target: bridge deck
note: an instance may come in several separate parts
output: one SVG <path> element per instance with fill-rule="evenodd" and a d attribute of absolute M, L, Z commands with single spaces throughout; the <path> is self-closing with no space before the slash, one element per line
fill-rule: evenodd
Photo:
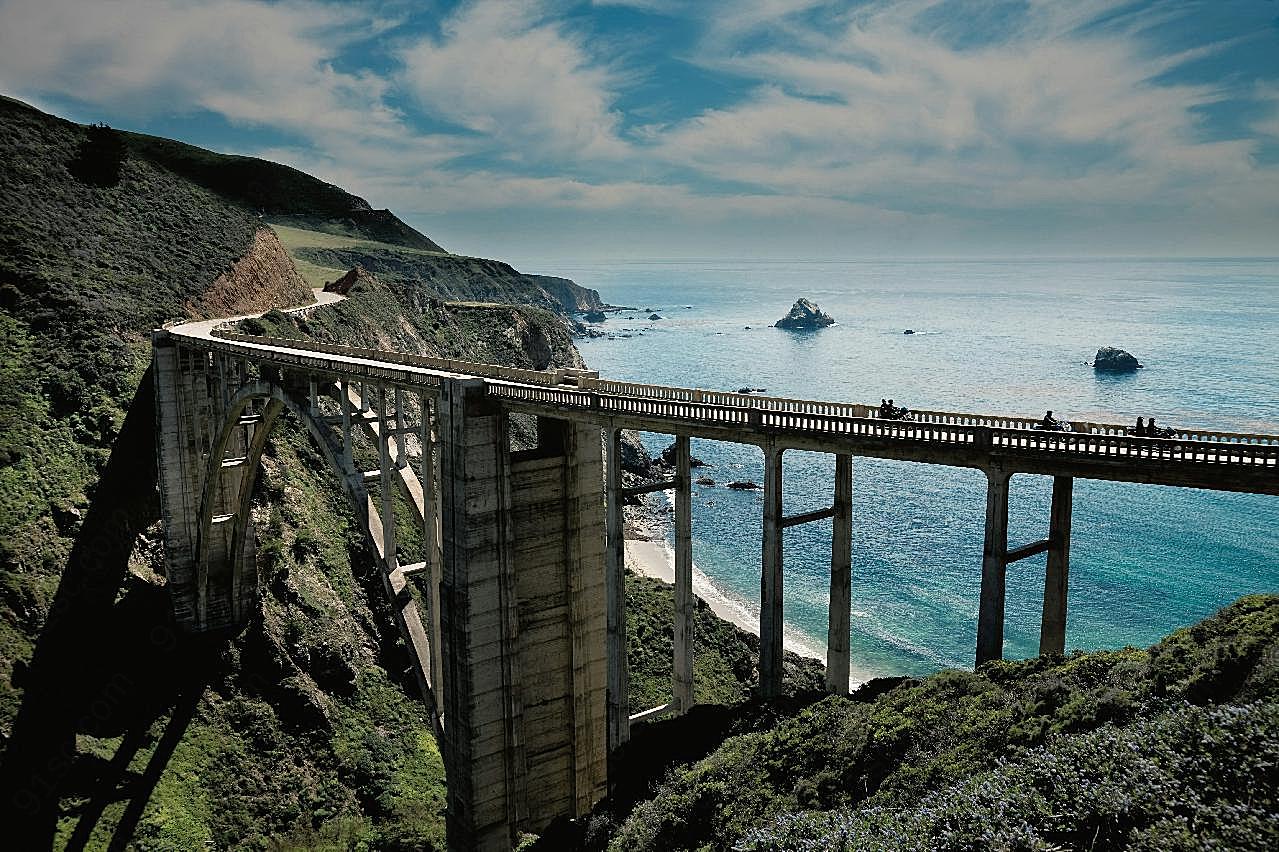
<path fill-rule="evenodd" d="M 220 331 L 208 322 L 180 325 L 167 331 L 189 346 L 241 356 L 257 362 L 331 376 L 356 377 L 420 390 L 438 388 L 445 378 L 485 379 L 486 392 L 513 409 L 609 426 L 735 442 L 987 469 L 1279 495 L 1279 435 L 1194 429 L 1178 430 L 1170 438 L 1130 437 L 1121 424 L 1074 422 L 1072 432 L 1037 431 L 1033 418 L 933 411 L 914 412 L 913 421 L 879 419 L 875 407 L 860 404 L 791 399 L 605 380 L 590 372 L 568 369 L 533 371 L 448 359 L 280 338 L 256 337 Z"/>

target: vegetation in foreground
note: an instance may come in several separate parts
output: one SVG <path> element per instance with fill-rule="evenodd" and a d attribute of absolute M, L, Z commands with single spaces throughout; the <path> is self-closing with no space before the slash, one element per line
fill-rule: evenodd
<path fill-rule="evenodd" d="M 1177 631 L 1153 647 L 984 665 L 978 672 L 950 671 L 903 682 L 876 696 L 887 684 L 872 683 L 852 699 L 826 697 L 770 728 L 729 738 L 709 755 L 673 771 L 607 840 L 616 850 L 1019 849 L 1274 849 L 1279 839 L 1279 595 L 1247 596 L 1199 624 Z"/>

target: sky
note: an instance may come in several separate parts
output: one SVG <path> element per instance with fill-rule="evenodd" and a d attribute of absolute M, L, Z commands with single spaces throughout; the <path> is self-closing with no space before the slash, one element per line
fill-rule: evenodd
<path fill-rule="evenodd" d="M 1279 256 L 1279 3 L 1274 0 L 868 0 L 862 3 L 809 0 L 486 0 L 363 3 L 313 0 L 0 0 L 0 91 L 65 117 L 173 137 L 205 147 L 288 163 L 388 208 L 453 251 L 530 263 L 635 259 L 1073 256 Z"/>

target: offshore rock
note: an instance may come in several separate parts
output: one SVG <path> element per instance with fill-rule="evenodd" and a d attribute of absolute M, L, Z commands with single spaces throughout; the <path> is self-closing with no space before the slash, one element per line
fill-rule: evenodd
<path fill-rule="evenodd" d="M 752 481 L 733 481 L 728 483 L 727 487 L 730 489 L 739 490 L 757 490 L 762 489 L 760 485 Z"/>
<path fill-rule="evenodd" d="M 676 442 L 673 442 L 664 448 L 660 456 L 660 462 L 667 467 L 673 467 L 676 462 Z M 696 468 L 708 466 L 704 461 L 690 454 L 690 468 Z"/>
<path fill-rule="evenodd" d="M 812 330 L 825 327 L 835 323 L 834 318 L 822 311 L 819 306 L 804 298 L 799 298 L 787 315 L 775 323 L 775 327 L 793 330 Z"/>
<path fill-rule="evenodd" d="M 595 323 L 604 322 L 607 318 L 603 311 L 599 310 L 592 310 L 583 314 L 583 319 L 587 322 Z"/>
<path fill-rule="evenodd" d="M 1092 365 L 1097 372 L 1120 373 L 1132 372 L 1143 367 L 1134 356 L 1124 350 L 1113 347 L 1102 347 L 1097 351 Z"/>

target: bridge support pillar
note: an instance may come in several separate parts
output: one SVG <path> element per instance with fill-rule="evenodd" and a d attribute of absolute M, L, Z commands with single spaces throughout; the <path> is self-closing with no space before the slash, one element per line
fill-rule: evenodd
<path fill-rule="evenodd" d="M 692 586 L 692 524 L 690 440 L 688 436 L 676 436 L 676 471 L 675 512 L 674 617 L 673 643 L 674 649 L 673 684 L 673 696 L 677 713 L 685 713 L 693 704 L 693 649 L 695 601 Z"/>
<path fill-rule="evenodd" d="M 987 470 L 988 482 L 985 521 L 985 530 L 976 649 L 976 665 L 1002 658 L 1008 542 L 1008 507 L 1010 474 L 999 470 Z"/>
<path fill-rule="evenodd" d="M 600 484 L 603 475 L 599 430 L 567 421 L 539 418 L 537 449 L 511 452 L 506 412 L 486 394 L 483 380 L 445 381 L 439 405 L 442 469 L 443 566 L 441 592 L 445 688 L 444 762 L 448 779 L 449 847 L 461 850 L 505 850 L 513 847 L 520 831 L 540 832 L 554 816 L 584 814 L 607 790 L 605 577 L 600 570 L 605 542 Z"/>
<path fill-rule="evenodd" d="M 241 487 L 248 469 L 247 458 L 252 456 L 244 428 L 224 425 L 228 397 L 226 364 L 203 350 L 183 348 L 163 330 L 153 333 L 153 372 L 156 394 L 157 464 L 159 469 L 168 579 L 177 623 L 195 632 L 224 630 L 240 625 L 256 601 L 256 561 L 251 519 L 247 515 Z"/>
<path fill-rule="evenodd" d="M 608 681 L 607 692 L 607 715 L 608 747 L 610 751 L 629 740 L 629 680 L 627 666 L 626 598 L 625 593 L 625 550 L 621 458 L 621 430 L 609 428 L 606 432 L 607 453 L 606 498 L 606 549 L 605 553 Z"/>
<path fill-rule="evenodd" d="M 762 697 L 774 697 L 782 692 L 783 657 L 783 604 L 782 449 L 777 447 L 771 441 L 764 447 L 764 496 L 760 628 L 759 690 Z"/>
<path fill-rule="evenodd" d="M 832 548 L 827 650 L 826 686 L 828 691 L 837 694 L 848 694 L 850 673 L 851 583 L 851 541 L 852 523 L 851 512 L 853 477 L 851 454 L 836 454 L 836 460 L 832 528 Z"/>
<path fill-rule="evenodd" d="M 1068 588 L 1070 539 L 1073 502 L 1073 477 L 1055 476 L 1053 482 L 1046 569 L 1041 626 L 1040 654 L 1064 654 Z"/>

